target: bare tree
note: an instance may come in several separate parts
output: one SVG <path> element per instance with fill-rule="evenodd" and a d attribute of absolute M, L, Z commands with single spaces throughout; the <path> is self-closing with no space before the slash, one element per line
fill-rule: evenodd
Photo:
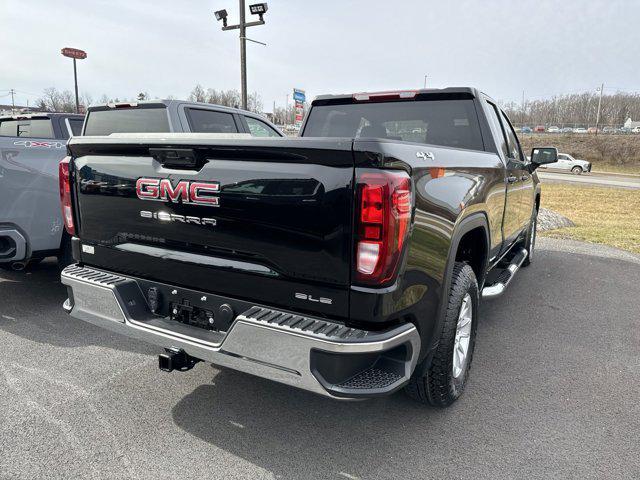
<path fill-rule="evenodd" d="M 194 101 L 214 104 L 236 108 L 240 108 L 241 100 L 239 91 L 234 89 L 228 90 L 219 90 L 212 88 L 205 89 L 199 84 L 194 87 L 189 96 L 189 101 Z M 256 92 L 252 92 L 248 97 L 248 110 L 258 113 L 262 113 L 263 109 L 263 104 L 260 95 Z"/>
<path fill-rule="evenodd" d="M 44 90 L 42 97 L 36 101 L 38 109 L 50 112 L 69 112 L 67 113 L 75 112 L 76 107 L 75 102 L 75 97 L 71 91 L 67 90 L 60 92 L 55 87 L 51 87 Z"/>
<path fill-rule="evenodd" d="M 579 126 L 594 126 L 596 120 L 598 100 L 598 93 L 586 92 L 585 93 L 556 96 L 549 99 L 530 100 L 523 105 L 514 102 L 504 103 L 503 107 L 512 121 L 522 124 L 536 125 Z M 635 120 L 640 119 L 640 94 L 619 92 L 611 95 L 603 95 L 602 100 L 600 120 L 601 125 L 621 126 L 629 117 Z"/>
<path fill-rule="evenodd" d="M 200 102 L 206 102 L 206 93 L 202 87 L 202 86 L 198 84 L 194 88 L 190 94 L 188 98 L 189 101 Z"/>

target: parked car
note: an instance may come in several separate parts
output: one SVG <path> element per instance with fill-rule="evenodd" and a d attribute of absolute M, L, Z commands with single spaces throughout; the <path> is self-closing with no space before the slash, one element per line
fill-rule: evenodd
<path fill-rule="evenodd" d="M 556 126 L 552 126 L 548 128 L 547 132 L 550 133 L 558 133 L 560 132 L 560 128 Z"/>
<path fill-rule="evenodd" d="M 48 256 L 58 256 L 63 267 L 70 257 L 70 237 L 64 234 L 61 212 L 58 200 L 59 188 L 57 175 L 59 162 L 66 154 L 65 146 L 68 138 L 80 132 L 82 128 L 83 116 L 63 113 L 36 113 L 21 115 L 0 117 L 0 266 L 21 270 L 29 263 L 36 263 Z"/>
<path fill-rule="evenodd" d="M 637 126 L 635 127 L 630 131 L 633 133 L 640 133 L 640 126 Z"/>
<path fill-rule="evenodd" d="M 612 134 L 615 133 L 616 129 L 614 127 L 608 126 L 606 126 L 602 129 L 602 133 L 608 134 Z"/>
<path fill-rule="evenodd" d="M 573 131 L 575 133 L 582 134 L 586 134 L 588 129 L 580 127 L 578 128 L 574 128 Z"/>
<path fill-rule="evenodd" d="M 532 129 L 531 128 L 527 126 L 523 126 L 521 132 L 521 133 L 525 134 L 529 134 L 532 133 Z"/>
<path fill-rule="evenodd" d="M 589 162 L 584 160 L 576 159 L 570 155 L 565 153 L 558 153 L 556 162 L 545 164 L 539 167 L 543 169 L 556 170 L 567 172 L 570 172 L 574 174 L 580 174 L 588 172 L 591 172 L 592 164 Z"/>
<path fill-rule="evenodd" d="M 599 132 L 599 129 L 596 127 L 590 127 L 587 129 L 587 133 L 591 134 L 595 134 Z"/>
<path fill-rule="evenodd" d="M 539 125 L 535 127 L 534 130 L 535 133 L 544 133 L 546 129 L 545 130 L 545 126 L 541 125 Z"/>
<path fill-rule="evenodd" d="M 62 205 L 72 213 L 66 220 L 76 262 L 61 273 L 70 294 L 63 307 L 74 317 L 166 348 L 159 358 L 160 370 L 187 370 L 203 360 L 338 399 L 387 395 L 403 387 L 418 401 L 444 407 L 454 402 L 465 389 L 476 339 L 481 301 L 503 293 L 520 267 L 532 262 L 541 189 L 535 167 L 556 160 L 556 148 L 533 149 L 532 163 L 527 164 L 511 124 L 494 101 L 474 88 L 445 89 L 330 96 L 314 99 L 299 139 L 255 139 L 213 135 L 195 138 L 178 134 L 73 138 L 69 144 L 69 156 L 61 163 Z M 109 185 L 128 185 L 125 197 L 104 189 L 88 192 L 81 185 L 98 177 Z M 420 138 L 408 130 L 422 123 Z"/>
<path fill-rule="evenodd" d="M 561 129 L 561 133 L 573 133 L 574 131 L 574 129 L 570 127 L 565 127 Z"/>

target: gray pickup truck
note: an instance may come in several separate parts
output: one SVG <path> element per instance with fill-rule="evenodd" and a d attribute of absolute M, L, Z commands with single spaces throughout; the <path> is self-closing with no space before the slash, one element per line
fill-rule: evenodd
<path fill-rule="evenodd" d="M 36 262 L 47 256 L 57 256 L 62 268 L 71 262 L 70 237 L 64 231 L 59 203 L 58 169 L 65 152 L 66 141 L 72 135 L 109 135 L 113 133 L 237 133 L 249 134 L 255 137 L 284 137 L 283 133 L 265 118 L 251 112 L 216 105 L 175 100 L 154 100 L 132 103 L 110 103 L 88 107 L 86 119 L 81 115 L 50 113 L 0 118 L 0 265 L 21 270 L 30 262 Z"/>
<path fill-rule="evenodd" d="M 109 135 L 113 133 L 246 133 L 256 137 L 283 137 L 284 135 L 276 126 L 260 115 L 239 109 L 210 104 L 175 100 L 153 100 L 131 103 L 111 103 L 89 107 L 82 135 Z"/>
<path fill-rule="evenodd" d="M 69 238 L 64 232 L 59 203 L 58 165 L 65 155 L 66 139 L 81 132 L 84 115 L 53 113 L 33 114 L 0 117 L 0 265 L 22 270 L 30 261 L 35 262 L 47 256 L 58 255 Z"/>

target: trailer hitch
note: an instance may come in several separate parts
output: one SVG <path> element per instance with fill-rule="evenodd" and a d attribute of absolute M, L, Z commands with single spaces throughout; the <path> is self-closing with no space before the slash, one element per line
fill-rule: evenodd
<path fill-rule="evenodd" d="M 200 360 L 189 355 L 183 349 L 170 348 L 165 349 L 165 353 L 158 356 L 158 361 L 159 369 L 163 371 L 170 372 L 174 370 L 181 371 L 187 371 L 194 367 Z"/>

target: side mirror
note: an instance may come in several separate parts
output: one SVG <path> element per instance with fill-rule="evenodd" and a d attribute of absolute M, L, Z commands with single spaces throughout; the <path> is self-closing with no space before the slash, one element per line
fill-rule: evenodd
<path fill-rule="evenodd" d="M 530 167 L 531 171 L 535 170 L 539 166 L 543 164 L 547 164 L 554 163 L 558 161 L 558 153 L 557 148 L 553 147 L 544 147 L 540 148 L 533 148 L 531 154 Z"/>

